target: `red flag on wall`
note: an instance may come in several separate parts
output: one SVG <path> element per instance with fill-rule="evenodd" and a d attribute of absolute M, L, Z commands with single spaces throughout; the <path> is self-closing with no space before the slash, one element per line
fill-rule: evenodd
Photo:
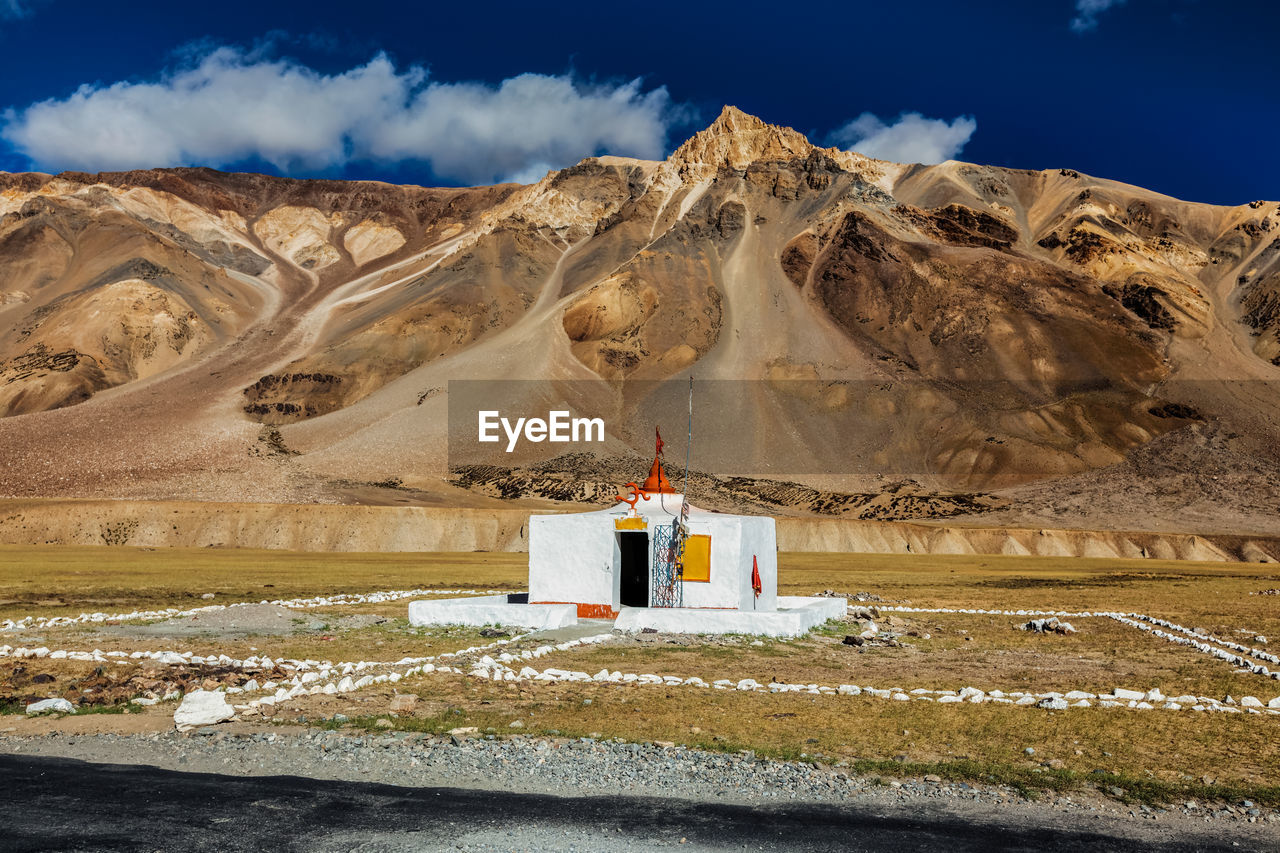
<path fill-rule="evenodd" d="M 762 594 L 762 584 L 758 568 L 757 556 L 753 555 L 752 586 L 754 593 L 757 598 Z"/>

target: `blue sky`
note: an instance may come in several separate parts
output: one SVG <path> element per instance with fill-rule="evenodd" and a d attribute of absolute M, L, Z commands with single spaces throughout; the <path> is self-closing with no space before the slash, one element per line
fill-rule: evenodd
<path fill-rule="evenodd" d="M 240 2 L 107 4 L 74 0 L 0 0 L 0 170 L 90 170 L 198 164 L 285 174 L 451 184 L 530 178 L 598 152 L 657 157 L 712 120 L 724 102 L 807 133 L 812 139 L 894 159 L 958 159 L 1029 169 L 1067 167 L 1198 201 L 1228 204 L 1280 197 L 1280 61 L 1280 3 L 1196 0 L 1047 0 L 959 4 L 929 0 L 789 4 L 421 3 Z"/>

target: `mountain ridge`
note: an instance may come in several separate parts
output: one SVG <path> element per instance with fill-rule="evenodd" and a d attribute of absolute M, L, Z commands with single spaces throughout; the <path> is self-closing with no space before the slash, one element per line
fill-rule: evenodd
<path fill-rule="evenodd" d="M 660 162 L 593 157 L 524 186 L 436 189 L 379 183 L 294 179 L 187 169 L 85 175 L 0 174 L 0 413 L 0 438 L 18 450 L 0 465 L 0 494 L 177 498 L 346 500 L 336 482 L 357 471 L 368 483 L 397 478 L 445 501 L 471 500 L 449 478 L 446 454 L 417 445 L 444 439 L 450 378 L 633 382 L 699 378 L 749 381 L 734 458 L 703 457 L 712 475 L 759 472 L 774 460 L 825 460 L 837 444 L 887 471 L 909 472 L 928 489 L 1031 489 L 1051 504 L 1054 484 L 1125 466 L 1135 451 L 1164 436 L 1200 443 L 1259 478 L 1271 468 L 1280 360 L 1280 204 L 1199 205 L 1064 169 L 1030 172 L 950 161 L 934 166 L 893 164 L 814 145 L 803 136 L 730 108 Z M 917 399 L 847 399 L 873 381 L 911 383 Z M 640 450 L 644 430 L 629 419 L 603 453 Z M 878 411 L 851 437 L 849 423 L 823 420 L 838 407 Z M 129 423 L 155 439 L 144 451 L 110 434 L 112 423 Z M 1253 391 L 1196 385 L 1216 378 L 1256 383 Z M 633 414 L 641 401 L 623 395 L 599 406 Z M 1022 383 L 1017 389 L 973 390 L 983 381 Z M 271 429 L 292 452 L 272 452 Z M 802 407 L 781 390 L 804 387 Z M 1096 390 L 1062 397 L 1068 383 Z M 1272 499 L 1262 483 L 1255 514 Z M 833 456 L 832 472 L 856 473 Z M 998 475 L 1030 459 L 1018 476 Z"/>

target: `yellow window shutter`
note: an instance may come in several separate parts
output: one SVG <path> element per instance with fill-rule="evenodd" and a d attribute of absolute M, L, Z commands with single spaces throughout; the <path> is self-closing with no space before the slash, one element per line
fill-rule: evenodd
<path fill-rule="evenodd" d="M 683 573 L 682 577 L 685 582 L 710 582 L 710 551 L 711 539 L 710 535 L 689 535 L 686 540 L 682 561 Z"/>

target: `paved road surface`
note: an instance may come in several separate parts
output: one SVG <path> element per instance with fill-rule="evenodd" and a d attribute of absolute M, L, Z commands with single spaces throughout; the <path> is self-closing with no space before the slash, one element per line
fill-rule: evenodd
<path fill-rule="evenodd" d="M 1121 841 L 1089 831 L 1038 826 L 1004 825 L 916 809 L 900 812 L 854 806 L 746 806 L 634 797 L 562 797 L 443 788 L 414 788 L 291 777 L 240 777 L 172 771 L 137 765 L 93 764 L 70 759 L 0 755 L 0 850 L 9 851 L 137 850 L 298 851 L 522 850 L 637 851 L 661 849 L 688 851 L 752 850 L 849 851 L 1065 851 L 1238 850 L 1228 838 L 1173 843 Z"/>

